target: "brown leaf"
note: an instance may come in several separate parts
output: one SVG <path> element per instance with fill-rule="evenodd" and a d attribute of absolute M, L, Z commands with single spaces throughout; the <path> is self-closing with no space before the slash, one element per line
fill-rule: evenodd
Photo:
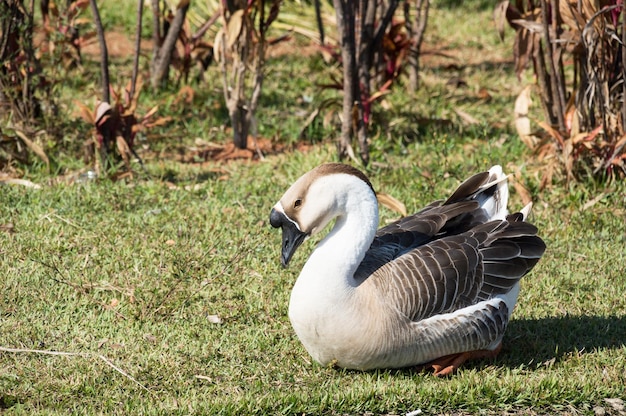
<path fill-rule="evenodd" d="M 505 38 L 504 34 L 505 24 L 507 21 L 506 16 L 506 12 L 509 6 L 509 1 L 507 0 L 506 1 L 502 1 L 498 3 L 494 9 L 493 17 L 496 28 L 500 38 L 503 42 Z"/>
<path fill-rule="evenodd" d="M 88 106 L 81 102 L 77 101 L 74 102 L 78 109 L 80 117 L 87 123 L 90 124 L 94 124 L 95 122 L 94 115 L 90 108 Z"/>
<path fill-rule="evenodd" d="M 48 157 L 39 144 L 32 141 L 21 131 L 16 129 L 15 132 L 16 134 L 29 149 L 33 151 L 36 155 L 44 161 L 49 169 L 50 163 Z"/>
<path fill-rule="evenodd" d="M 37 184 L 25 179 L 15 178 L 2 178 L 0 181 L 1 184 L 15 185 L 19 185 L 24 186 L 28 188 L 39 189 L 41 189 L 41 185 Z"/>
<path fill-rule="evenodd" d="M 147 128 L 164 125 L 168 123 L 172 120 L 172 117 L 166 116 L 168 117 L 161 117 L 155 120 L 151 121 L 145 121 L 143 122 L 143 126 Z"/>
<path fill-rule="evenodd" d="M 539 189 L 539 190 L 543 190 L 550 186 L 552 184 L 553 174 L 554 176 L 555 164 L 553 163 L 549 163 L 544 170 L 544 172 L 540 182 Z"/>
<path fill-rule="evenodd" d="M 6 224 L 0 224 L 0 231 L 9 233 L 10 234 L 16 233 L 15 232 L 15 228 L 13 223 L 8 223 Z"/>
<path fill-rule="evenodd" d="M 158 105 L 156 105 L 145 114 L 142 118 L 144 120 L 148 119 L 149 118 L 153 115 L 158 111 Z"/>
<path fill-rule="evenodd" d="M 228 20 L 226 27 L 227 32 L 226 34 L 227 46 L 229 50 L 234 46 L 244 29 L 244 9 L 239 9 L 232 14 Z"/>
<path fill-rule="evenodd" d="M 529 148 L 533 149 L 537 146 L 538 139 L 536 136 L 532 135 L 531 122 L 528 116 L 529 109 L 532 104 L 531 93 L 531 85 L 525 87 L 518 96 L 515 102 L 514 113 L 514 124 L 520 138 Z"/>
<path fill-rule="evenodd" d="M 532 202 L 532 197 L 530 193 L 523 184 L 522 184 L 515 179 L 513 179 L 509 182 L 511 182 L 513 186 L 516 191 L 520 196 L 522 200 L 523 205 L 526 205 Z"/>
<path fill-rule="evenodd" d="M 174 104 L 178 104 L 182 101 L 187 104 L 192 104 L 195 93 L 194 89 L 190 86 L 188 85 L 184 85 L 186 86 L 182 86 L 178 93 L 177 92 L 176 97 L 174 101 Z"/>
<path fill-rule="evenodd" d="M 215 38 L 213 49 L 215 62 L 218 63 L 222 62 L 221 61 L 222 55 L 222 48 L 224 41 L 225 34 L 224 29 L 223 27 L 218 30 L 218 31 Z"/>
<path fill-rule="evenodd" d="M 458 109 L 454 109 L 455 113 L 462 119 L 465 124 L 470 125 L 479 124 L 479 121 L 468 113 L 462 110 Z"/>
<path fill-rule="evenodd" d="M 388 194 L 384 193 L 377 193 L 376 196 L 380 204 L 402 215 L 403 216 L 407 216 L 407 211 L 405 205 L 401 202 L 395 198 Z"/>
<path fill-rule="evenodd" d="M 118 135 L 116 138 L 116 145 L 119 152 L 123 160 L 127 167 L 131 166 L 130 165 L 130 159 L 129 157 L 131 153 L 130 147 L 126 141 L 123 137 Z"/>
<path fill-rule="evenodd" d="M 564 140 L 561 134 L 554 128 L 547 123 L 543 121 L 538 121 L 537 123 L 552 137 L 558 141 L 561 146 L 564 146 Z"/>
<path fill-rule="evenodd" d="M 490 100 L 492 97 L 488 90 L 486 88 L 482 87 L 478 90 L 477 97 L 483 100 Z"/>
<path fill-rule="evenodd" d="M 514 44 L 514 49 L 515 71 L 519 79 L 521 79 L 522 72 L 526 69 L 535 50 L 539 47 L 540 39 L 539 35 L 532 33 L 528 29 L 521 27 L 516 33 Z"/>

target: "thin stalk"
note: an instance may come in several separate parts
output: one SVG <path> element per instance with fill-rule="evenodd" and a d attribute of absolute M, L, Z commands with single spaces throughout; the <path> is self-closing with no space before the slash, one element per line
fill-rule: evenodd
<path fill-rule="evenodd" d="M 110 103 L 110 86 L 108 64 L 108 51 L 104 34 L 104 31 L 98 8 L 95 0 L 90 0 L 90 4 L 93 16 L 101 51 L 101 62 L 103 102 Z"/>
<path fill-rule="evenodd" d="M 565 131 L 564 108 L 566 107 L 560 98 L 558 81 L 558 71 L 556 66 L 553 47 L 550 36 L 550 31 L 548 11 L 548 6 L 545 0 L 541 0 L 541 10 L 544 40 L 547 58 L 548 58 L 551 72 L 551 74 L 548 74 L 551 90 L 551 98 L 553 110 L 556 114 L 556 118 L 558 123 L 558 127 L 560 131 Z"/>
<path fill-rule="evenodd" d="M 131 101 L 133 98 L 135 93 L 136 85 L 138 74 L 139 58 L 141 45 L 142 21 L 143 11 L 143 0 L 138 0 L 137 13 L 137 26 L 136 30 L 135 51 L 134 59 L 133 64 L 133 69 L 131 82 L 130 99 Z"/>
<path fill-rule="evenodd" d="M 621 28 L 622 30 L 621 37 L 622 41 L 621 44 L 622 84 L 622 129 L 621 134 L 624 134 L 626 129 L 626 7 L 622 7 L 622 24 Z"/>

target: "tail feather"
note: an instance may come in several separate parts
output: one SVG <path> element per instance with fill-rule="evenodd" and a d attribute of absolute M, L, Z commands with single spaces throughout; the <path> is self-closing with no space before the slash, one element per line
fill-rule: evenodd
<path fill-rule="evenodd" d="M 444 205 L 466 200 L 473 200 L 477 201 L 487 214 L 489 220 L 501 220 L 505 219 L 508 213 L 507 209 L 508 197 L 508 176 L 503 173 L 501 166 L 495 165 L 486 172 L 482 172 L 474 175 L 462 183 L 449 198 L 445 201 Z"/>
<path fill-rule="evenodd" d="M 483 209 L 485 209 L 492 220 L 504 220 L 508 214 L 507 206 L 509 193 L 508 190 L 508 176 L 503 173 L 501 166 L 496 165 L 488 170 L 488 182 L 481 187 L 482 191 L 478 193 L 475 198 Z"/>

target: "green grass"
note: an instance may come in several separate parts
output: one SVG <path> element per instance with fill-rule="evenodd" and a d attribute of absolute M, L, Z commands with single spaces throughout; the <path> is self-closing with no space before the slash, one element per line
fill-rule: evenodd
<path fill-rule="evenodd" d="M 446 196 L 465 176 L 499 162 L 510 172 L 521 171 L 520 181 L 531 191 L 535 203 L 532 218 L 549 247 L 542 261 L 523 282 L 519 303 L 497 360 L 470 363 L 448 380 L 406 370 L 342 371 L 314 364 L 293 333 L 287 317 L 290 290 L 315 241 L 303 244 L 288 270 L 279 266 L 280 234 L 268 225 L 269 210 L 295 178 L 320 163 L 336 160 L 335 148 L 323 128 L 314 129 L 311 141 L 321 142 L 309 151 L 267 156 L 261 161 L 179 165 L 166 156 L 185 148 L 197 137 L 212 141 L 226 140 L 225 134 L 210 129 L 224 123 L 218 78 L 211 78 L 206 89 L 195 86 L 198 91 L 192 107 L 176 107 L 169 99 L 147 91 L 145 109 L 159 101 L 164 114 L 176 116 L 176 121 L 162 130 L 164 138 L 150 136 L 144 140 L 148 176 L 138 169 L 138 176 L 128 182 L 103 179 L 82 184 L 55 183 L 41 167 L 23 167 L 26 178 L 45 185 L 40 189 L 0 186 L 0 346 L 24 352 L 0 352 L 0 412 L 8 414 L 402 414 L 420 408 L 425 414 L 592 414 L 595 406 L 612 409 L 603 399 L 626 398 L 626 185 L 623 182 L 604 186 L 590 181 L 538 190 L 542 166 L 529 162 L 530 154 L 509 125 L 516 91 L 520 88 L 494 31 L 477 29 L 475 21 L 490 22 L 491 8 L 450 5 L 433 10 L 431 44 L 447 42 L 464 58 L 475 58 L 471 50 L 458 50 L 466 36 L 485 47 L 486 62 L 457 69 L 436 62 L 424 66 L 424 86 L 414 98 L 398 88 L 386 97 L 390 110 L 376 112 L 371 157 L 375 163 L 367 170 L 376 189 L 398 197 L 411 212 L 433 200 Z M 333 94 L 315 89 L 315 82 L 325 80 L 320 63 L 303 58 L 270 60 L 278 77 L 267 76 L 266 94 L 258 116 L 261 134 L 284 142 L 292 142 L 306 116 L 295 115 L 299 105 L 312 111 L 314 104 Z M 79 165 L 68 154 L 55 155 L 56 173 L 76 170 Z M 466 126 L 454 111 L 460 109 L 476 117 L 480 123 Z M 65 141 L 74 143 L 86 134 L 79 127 L 68 129 Z M 445 84 L 450 77 L 462 76 L 469 86 L 458 90 Z M 298 101 L 302 91 L 316 95 L 310 108 Z M 476 93 L 480 87 L 489 88 L 492 100 L 481 102 Z M 383 207 L 381 224 L 397 217 Z M 512 190 L 512 207 L 522 207 L 521 197 Z M 72 90 L 79 97 L 90 97 L 85 86 Z M 49 355 L 52 350 L 79 354 L 71 356 Z M 586 206 L 608 189 L 608 193 L 594 204 Z"/>
<path fill-rule="evenodd" d="M 91 355 L 70 357 L 0 352 L 0 402 L 9 414 L 100 413 L 320 414 L 401 413 L 419 408 L 429 412 L 576 411 L 588 412 L 605 398 L 623 397 L 626 380 L 626 299 L 623 204 L 626 188 L 620 187 L 586 212 L 581 208 L 589 199 L 582 184 L 570 187 L 571 198 L 563 200 L 562 190 L 537 195 L 534 219 L 549 247 L 544 259 L 524 281 L 519 304 L 505 339 L 505 347 L 498 360 L 470 364 L 450 379 L 438 380 L 429 375 L 404 371 L 355 372 L 330 369 L 313 364 L 293 333 L 286 315 L 290 289 L 312 244 L 307 244 L 287 271 L 279 267 L 279 234 L 268 226 L 267 213 L 288 184 L 309 167 L 334 158 L 333 146 L 321 146 L 305 156 L 296 154 L 273 157 L 261 163 L 228 164 L 228 179 L 198 178 L 205 172 L 189 169 L 177 171 L 178 189 L 170 189 L 159 180 L 136 180 L 131 185 L 104 181 L 75 186 L 59 185 L 38 190 L 3 187 L 1 224 L 13 223 L 14 233 L 0 233 L 0 268 L 5 276 L 0 285 L 0 338 L 4 347 L 84 353 Z M 412 150 L 405 156 L 390 156 L 390 162 L 400 165 L 371 172 L 374 186 L 405 201 L 411 210 L 446 192 L 475 166 L 465 163 L 450 178 L 429 183 L 418 175 L 428 170 L 438 177 L 444 173 L 437 161 Z M 146 387 L 148 392 L 97 357 L 100 353 Z M 488 146 L 475 145 L 484 158 L 489 154 Z M 384 221 L 395 214 L 383 209 Z M 421 145 L 436 145 L 434 138 Z M 216 314 L 222 323 L 211 323 Z"/>

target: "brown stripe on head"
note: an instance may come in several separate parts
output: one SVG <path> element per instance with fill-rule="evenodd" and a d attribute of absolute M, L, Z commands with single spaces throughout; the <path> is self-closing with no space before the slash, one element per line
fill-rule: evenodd
<path fill-rule="evenodd" d="M 308 232 L 311 230 L 303 229 L 313 227 L 315 224 L 302 224 L 299 214 L 300 208 L 303 204 L 311 184 L 321 177 L 336 174 L 346 174 L 355 176 L 360 179 L 369 186 L 371 190 L 375 193 L 373 186 L 367 177 L 359 170 L 349 165 L 338 163 L 329 163 L 318 166 L 302 176 L 288 189 L 281 199 L 280 203 L 284 212 L 287 217 L 296 222 L 303 232 Z"/>
<path fill-rule="evenodd" d="M 375 194 L 375 191 L 371 183 L 365 174 L 364 174 L 359 170 L 349 165 L 344 164 L 340 163 L 329 163 L 318 166 L 311 172 L 317 171 L 319 176 L 324 176 L 322 175 L 341 173 L 353 175 L 364 181 L 372 190 Z"/>

